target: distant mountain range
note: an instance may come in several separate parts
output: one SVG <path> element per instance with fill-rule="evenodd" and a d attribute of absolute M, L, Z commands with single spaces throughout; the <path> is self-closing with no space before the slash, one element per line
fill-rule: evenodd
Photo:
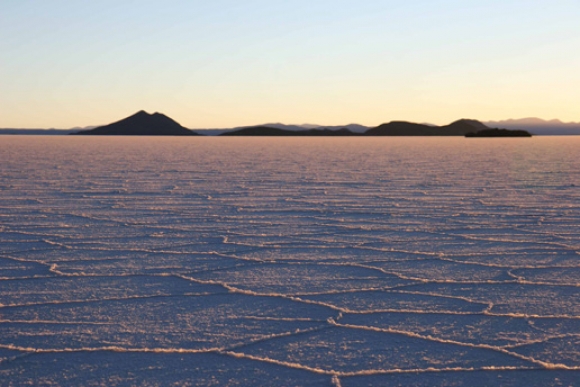
<path fill-rule="evenodd" d="M 580 123 L 567 123 L 557 120 L 548 121 L 536 118 L 514 119 L 482 122 L 474 120 L 462 119 L 445 126 L 399 121 L 394 121 L 374 127 L 352 124 L 337 126 L 326 126 L 310 124 L 296 125 L 288 125 L 280 123 L 272 123 L 254 126 L 217 129 L 199 129 L 195 131 L 185 128 L 170 118 L 160 113 L 149 114 L 143 110 L 131 116 L 106 126 L 65 129 L 0 129 L 0 134 L 64 135 L 68 134 L 91 135 L 144 135 L 167 136 L 215 135 L 264 136 L 355 136 L 359 135 L 376 136 L 462 136 L 468 133 L 493 128 L 516 130 L 524 130 L 535 135 L 580 135 Z"/>
<path fill-rule="evenodd" d="M 491 129 L 477 120 L 462 119 L 445 126 L 438 126 L 400 121 L 395 121 L 384 124 L 374 128 L 368 128 L 361 133 L 361 126 L 357 125 L 355 129 L 360 131 L 355 132 L 346 127 L 339 127 L 339 129 L 332 129 L 324 127 L 319 127 L 311 129 L 297 128 L 288 128 L 274 127 L 266 125 L 244 128 L 221 133 L 220 136 L 464 136 L 469 133 L 474 133 Z"/>
<path fill-rule="evenodd" d="M 537 118 L 524 118 L 522 119 L 511 119 L 500 121 L 490 121 L 483 123 L 489 127 L 494 127 L 515 130 L 525 130 L 536 135 L 580 135 L 580 123 L 573 122 L 565 123 L 557 119 L 548 121 Z"/>
<path fill-rule="evenodd" d="M 482 130 L 492 128 L 496 128 L 514 130 L 524 130 L 534 135 L 580 135 L 580 123 L 567 123 L 557 120 L 552 120 L 548 121 L 537 118 L 526 118 L 524 119 L 512 119 L 501 121 L 492 121 L 460 120 L 455 122 L 477 122 L 482 125 L 477 125 L 477 130 Z M 270 123 L 248 127 L 241 127 L 218 129 L 197 129 L 196 131 L 201 134 L 214 135 L 219 135 L 223 133 L 237 131 L 244 129 L 263 127 L 273 128 L 291 131 L 303 131 L 311 129 L 325 130 L 333 130 L 346 129 L 354 133 L 364 133 L 371 129 L 375 129 L 382 127 L 381 131 L 391 131 L 392 134 L 382 134 L 385 135 L 397 135 L 396 132 L 402 130 L 405 125 L 405 121 L 394 121 L 389 123 L 383 124 L 378 127 L 370 127 L 357 124 L 351 124 L 339 126 L 328 126 L 308 124 L 296 125 L 288 125 L 280 123 Z M 447 128 L 454 124 L 443 126 L 439 126 L 431 124 L 417 124 L 408 122 L 407 129 L 411 129 L 412 125 L 419 125 L 414 128 L 415 135 L 432 135 L 436 128 Z M 414 135 L 412 134 L 398 134 L 401 135 Z M 426 134 L 418 134 L 423 131 Z M 483 124 L 485 128 L 481 127 Z"/>

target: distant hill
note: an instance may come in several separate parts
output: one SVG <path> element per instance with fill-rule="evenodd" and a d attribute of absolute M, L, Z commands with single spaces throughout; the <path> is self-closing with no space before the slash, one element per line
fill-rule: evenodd
<path fill-rule="evenodd" d="M 249 127 L 220 134 L 220 136 L 357 136 L 361 134 L 351 132 L 345 128 L 336 130 L 322 129 L 296 130 L 290 130 L 277 128 L 266 126 L 258 126 L 254 127 Z"/>
<path fill-rule="evenodd" d="M 580 123 L 570 122 L 572 123 L 566 123 L 559 120 L 545 120 L 537 118 L 524 118 L 522 119 L 511 119 L 500 121 L 493 121 L 485 122 L 486 125 L 490 127 L 497 127 L 515 130 L 525 130 L 534 135 L 580 135 Z"/>
<path fill-rule="evenodd" d="M 188 136 L 197 135 L 199 134 L 189 129 L 185 128 L 170 118 L 162 114 L 158 113 L 150 114 L 144 111 L 139 111 L 138 113 L 119 121 L 90 130 L 70 133 L 76 135 L 105 135 L 144 136 Z"/>
<path fill-rule="evenodd" d="M 368 136 L 463 136 L 468 133 L 486 129 L 490 129 L 486 126 L 477 120 L 462 119 L 445 126 L 435 126 L 423 124 L 419 124 L 402 121 L 393 121 L 368 130 L 364 134 Z"/>

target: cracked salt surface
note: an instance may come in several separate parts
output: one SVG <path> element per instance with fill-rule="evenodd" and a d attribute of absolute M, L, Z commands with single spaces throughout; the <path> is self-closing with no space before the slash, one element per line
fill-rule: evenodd
<path fill-rule="evenodd" d="M 307 138 L 107 138 L 3 136 L 0 153 L 0 386 L 67 385 L 124 386 L 140 385 L 301 386 L 576 386 L 580 377 L 580 138 L 486 139 L 471 142 L 461 138 Z"/>

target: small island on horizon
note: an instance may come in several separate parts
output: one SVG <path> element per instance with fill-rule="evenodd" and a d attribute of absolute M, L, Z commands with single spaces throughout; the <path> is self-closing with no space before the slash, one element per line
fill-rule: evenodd
<path fill-rule="evenodd" d="M 464 137 L 473 138 L 481 138 L 502 137 L 528 137 L 526 138 L 532 137 L 532 134 L 524 130 L 518 130 L 496 129 L 486 129 L 475 132 L 467 133 Z"/>

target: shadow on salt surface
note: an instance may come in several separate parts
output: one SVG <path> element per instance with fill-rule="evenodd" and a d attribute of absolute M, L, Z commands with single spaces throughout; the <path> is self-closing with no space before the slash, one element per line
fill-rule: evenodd
<path fill-rule="evenodd" d="M 568 335 L 565 337 L 554 338 L 544 342 L 521 346 L 512 350 L 513 351 L 536 359 L 554 364 L 563 364 L 570 367 L 580 367 L 580 352 L 577 351 L 580 347 L 580 336 L 577 332 L 579 332 L 580 324 L 579 323 L 574 335 Z M 580 381 L 580 373 L 579 377 L 578 381 Z"/>
<path fill-rule="evenodd" d="M 412 283 L 375 270 L 357 267 L 302 263 L 293 264 L 272 262 L 255 265 L 198 274 L 194 276 L 198 279 L 219 281 L 243 289 L 266 293 L 301 294 L 311 294 L 320 292 L 351 291 L 358 289 L 371 289 L 393 287 Z"/>
<path fill-rule="evenodd" d="M 481 387 L 499 386 L 506 387 L 554 387 L 558 386 L 572 387 L 576 386 L 580 377 L 580 371 L 556 371 L 539 369 L 541 370 L 491 370 L 463 372 L 459 371 L 400 374 L 393 374 L 353 377 L 341 378 L 341 386 L 346 387 L 373 387 L 396 386 L 431 387 L 447 387 L 458 386 Z"/>
<path fill-rule="evenodd" d="M 428 260 L 401 261 L 395 262 L 372 262 L 367 264 L 370 266 L 375 266 L 401 275 L 407 277 L 430 280 L 447 281 L 512 281 L 515 279 L 507 274 L 507 269 L 488 267 L 484 267 L 473 265 L 451 262 L 438 259 L 432 259 Z"/>
<path fill-rule="evenodd" d="M 492 350 L 468 347 L 436 342 L 393 333 L 379 332 L 348 328 L 336 327 L 301 335 L 275 339 L 241 348 L 240 352 L 254 356 L 268 358 L 286 362 L 297 363 L 310 367 L 331 371 L 346 372 L 357 372 L 375 370 L 406 370 L 425 369 L 431 367 L 437 368 L 502 366 L 521 367 L 530 367 L 532 363 Z"/>
<path fill-rule="evenodd" d="M 362 291 L 351 293 L 322 295 L 304 296 L 301 298 L 335 306 L 346 311 L 370 313 L 368 312 L 394 311 L 411 311 L 419 313 L 481 313 L 488 307 L 487 303 L 470 302 L 466 300 L 462 299 L 444 296 L 419 294 L 413 294 L 384 290 L 386 291 Z"/>
<path fill-rule="evenodd" d="M 49 266 L 33 262 L 20 261 L 16 259 L 0 258 L 0 280 L 7 279 L 32 277 L 54 275 L 49 271 Z"/>
<path fill-rule="evenodd" d="M 181 348 L 203 350 L 230 347 L 270 338 L 274 335 L 290 335 L 304 330 L 315 329 L 327 324 L 326 320 L 336 314 L 327 308 L 295 302 L 281 298 L 223 294 L 224 295 L 153 297 L 148 298 L 83 302 L 58 305 L 43 305 L 23 307 L 7 307 L 0 309 L 4 322 L 0 324 L 0 344 L 26 348 L 58 349 L 69 348 L 82 349 L 114 346 L 125 348 Z"/>
<path fill-rule="evenodd" d="M 225 293 L 223 286 L 200 284 L 174 277 L 157 277 L 136 275 L 127 277 L 58 277 L 2 281 L 0 288 L 0 299 L 5 306 L 51 303 L 56 304 L 65 304 L 71 302 L 77 303 L 87 301 L 102 301 L 108 299 L 114 300 L 128 298 L 184 295 L 197 294 L 210 294 Z"/>
<path fill-rule="evenodd" d="M 435 295 L 465 297 L 475 302 L 492 303 L 491 314 L 538 316 L 580 316 L 580 288 L 576 287 L 541 286 L 532 284 L 422 284 L 407 288 L 407 290 L 413 290 Z"/>
<path fill-rule="evenodd" d="M 256 361 L 213 354 L 152 354 L 105 352 L 80 352 L 76 353 L 36 354 L 0 365 L 0 380 L 9 381 L 8 386 L 36 385 L 75 386 L 85 385 L 109 387 L 118 386 L 197 386 L 201 387 L 212 386 L 265 386 L 331 386 L 330 377 L 309 372 Z"/>

